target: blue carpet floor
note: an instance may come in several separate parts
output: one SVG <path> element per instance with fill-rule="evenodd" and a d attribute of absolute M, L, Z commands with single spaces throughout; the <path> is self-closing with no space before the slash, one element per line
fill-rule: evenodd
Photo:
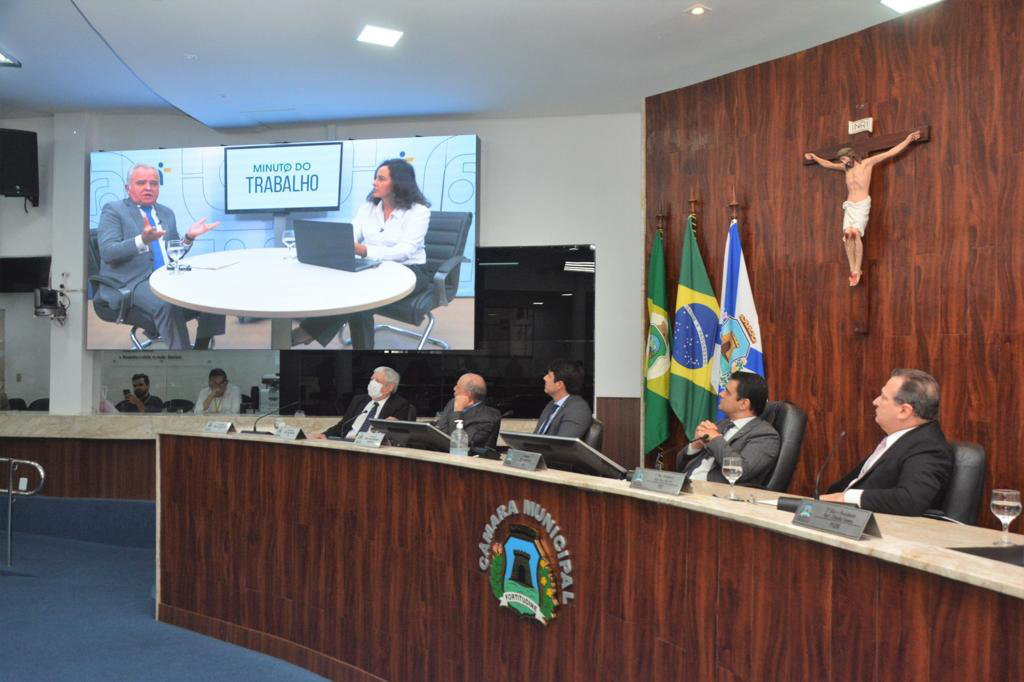
<path fill-rule="evenodd" d="M 24 682 L 39 680 L 144 680 L 148 681 L 215 680 L 319 680 L 323 678 L 285 662 L 154 620 L 155 550 L 102 544 L 15 532 L 13 565 L 7 568 L 5 547 L 0 546 L 0 679 Z"/>

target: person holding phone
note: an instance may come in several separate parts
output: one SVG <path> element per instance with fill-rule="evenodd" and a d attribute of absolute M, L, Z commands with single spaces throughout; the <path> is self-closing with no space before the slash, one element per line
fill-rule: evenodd
<path fill-rule="evenodd" d="M 145 373 L 136 373 L 131 377 L 133 390 L 123 389 L 123 395 L 124 399 L 115 406 L 119 412 L 134 413 L 157 413 L 163 410 L 163 401 L 150 393 L 150 379 Z"/>

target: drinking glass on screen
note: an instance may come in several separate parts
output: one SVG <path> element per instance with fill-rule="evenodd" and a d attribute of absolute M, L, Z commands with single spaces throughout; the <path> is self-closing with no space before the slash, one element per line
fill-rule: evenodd
<path fill-rule="evenodd" d="M 1021 512 L 1022 508 L 1020 491 L 1008 489 L 993 489 L 990 506 L 991 511 L 1000 521 L 1002 525 L 1002 537 L 995 545 L 1012 546 L 1009 536 L 1009 525 Z"/>
<path fill-rule="evenodd" d="M 743 465 L 742 458 L 738 456 L 727 456 L 723 458 L 722 472 L 723 476 L 730 482 L 730 500 L 736 500 L 734 489 L 735 482 L 742 476 Z"/>
<path fill-rule="evenodd" d="M 294 415 L 296 417 L 305 417 L 306 415 L 304 411 L 300 409 L 296 409 L 298 410 L 295 410 Z"/>
<path fill-rule="evenodd" d="M 282 244 L 286 247 L 288 252 L 284 259 L 294 259 L 295 257 L 294 250 L 296 239 L 294 230 L 289 228 L 284 230 L 281 237 Z"/>
<path fill-rule="evenodd" d="M 166 241 L 166 250 L 171 266 L 168 268 L 172 274 L 179 274 L 178 264 L 185 252 L 185 247 L 181 240 L 176 239 Z"/>

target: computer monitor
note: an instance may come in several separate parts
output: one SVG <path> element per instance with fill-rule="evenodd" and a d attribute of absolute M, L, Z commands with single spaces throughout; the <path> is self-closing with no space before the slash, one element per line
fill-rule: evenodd
<path fill-rule="evenodd" d="M 448 452 L 450 445 L 450 437 L 429 423 L 423 422 L 386 419 L 371 419 L 370 423 L 376 431 L 384 432 L 391 443 L 397 446 L 442 452 Z"/>
<path fill-rule="evenodd" d="M 541 454 L 549 468 L 617 479 L 625 478 L 626 470 L 580 440 L 573 438 L 528 433 L 501 431 L 500 434 L 506 443 L 517 449 Z"/>

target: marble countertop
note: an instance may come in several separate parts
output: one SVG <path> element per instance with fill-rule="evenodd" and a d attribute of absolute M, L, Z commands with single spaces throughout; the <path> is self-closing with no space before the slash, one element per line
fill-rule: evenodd
<path fill-rule="evenodd" d="M 952 548 L 990 546 L 1001 536 L 998 531 L 923 518 L 875 514 L 882 536 L 855 540 L 791 524 L 793 514 L 762 504 L 753 504 L 751 500 L 777 499 L 778 493 L 737 486 L 737 494 L 743 501 L 729 501 L 729 485 L 696 481 L 693 492 L 673 496 L 629 488 L 629 482 L 552 470 L 530 472 L 506 467 L 497 461 L 394 447 L 368 448 L 331 441 L 276 441 L 292 446 L 306 446 L 340 450 L 350 450 L 493 472 L 498 474 L 525 478 L 679 507 L 754 526 L 785 535 L 821 543 L 895 564 L 913 568 L 1024 600 L 1024 568 L 959 552 Z M 273 437 L 247 434 L 212 435 L 206 437 L 255 440 L 265 442 Z M 168 421 L 161 433 L 191 436 L 198 435 L 193 430 L 177 431 Z M 1015 544 L 1024 544 L 1024 535 L 1012 533 L 1011 538 Z"/>

